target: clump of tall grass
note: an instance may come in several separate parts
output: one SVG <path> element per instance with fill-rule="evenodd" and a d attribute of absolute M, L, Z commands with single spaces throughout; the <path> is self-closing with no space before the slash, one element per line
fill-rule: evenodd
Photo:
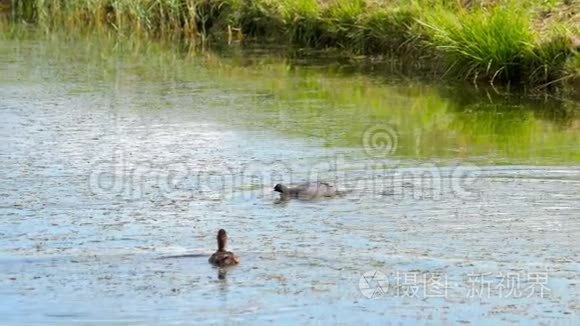
<path fill-rule="evenodd" d="M 477 9 L 471 12 L 463 10 L 457 13 L 439 9 L 427 15 L 422 23 L 429 40 L 430 45 L 444 53 L 452 68 L 461 74 L 471 78 L 487 78 L 493 81 L 495 78 L 520 79 L 522 71 L 522 64 L 531 51 L 534 40 L 534 36 L 530 20 L 516 8 L 502 8 L 496 7 L 489 9 Z"/>
<path fill-rule="evenodd" d="M 527 77 L 534 84 L 543 83 L 560 78 L 567 70 L 566 66 L 569 59 L 573 54 L 571 39 L 567 34 L 567 28 L 545 37 L 544 39 L 540 38 L 534 46 L 530 54 L 527 58 L 525 66 L 528 70 Z"/>
<path fill-rule="evenodd" d="M 356 34 L 352 41 L 361 43 L 358 47 L 362 53 L 370 53 L 393 52 L 412 44 L 412 41 L 419 37 L 413 33 L 413 26 L 415 26 L 418 15 L 416 11 L 405 8 L 397 8 L 395 9 L 381 9 L 369 12 L 363 15 L 359 27 L 354 29 Z"/>
<path fill-rule="evenodd" d="M 360 20 L 368 3 L 362 0 L 344 0 L 330 3 L 325 9 L 323 16 L 325 21 L 326 43 L 333 43 L 341 47 L 347 47 L 351 46 L 358 47 L 351 42 L 356 38 L 356 31 L 360 25 Z"/>
<path fill-rule="evenodd" d="M 409 33 L 410 27 L 415 23 L 416 13 L 405 8 L 385 8 L 363 0 L 347 0 L 332 3 L 326 8 L 323 14 L 326 24 L 325 36 L 328 42 L 359 54 L 373 54 L 384 53 L 395 50 L 405 44 L 413 36 Z"/>
<path fill-rule="evenodd" d="M 276 1 L 268 0 L 233 0 L 229 17 L 229 24 L 238 27 L 243 35 L 269 37 L 278 36 L 284 31 L 283 26 L 283 22 L 280 16 L 276 14 L 277 9 L 277 5 Z"/>
<path fill-rule="evenodd" d="M 231 0 L 142 0 L 136 1 L 126 0 L 11 0 L 15 19 L 21 20 L 34 21 L 47 28 L 60 27 L 81 29 L 86 28 L 107 28 L 111 27 L 121 34 L 160 36 L 167 38 L 181 37 L 194 38 L 203 34 L 207 34 L 209 29 L 219 20 L 221 15 L 228 10 Z"/>
<path fill-rule="evenodd" d="M 284 26 L 290 42 L 296 44 L 315 47 L 321 41 L 324 30 L 323 22 L 321 12 L 320 3 L 316 0 L 279 0 L 277 8 Z"/>
<path fill-rule="evenodd" d="M 474 80 L 483 79 L 491 82 L 495 80 L 514 81 L 526 80 L 533 83 L 542 82 L 561 74 L 564 68 L 565 63 L 571 53 L 570 38 L 563 33 L 556 33 L 548 40 L 541 42 L 539 35 L 534 29 L 529 10 L 513 5 L 504 5 L 485 8 L 478 8 L 472 11 L 462 10 L 456 13 L 438 9 L 425 16 L 421 23 L 427 36 L 429 45 L 443 53 L 450 65 L 449 69 L 458 74 Z"/>

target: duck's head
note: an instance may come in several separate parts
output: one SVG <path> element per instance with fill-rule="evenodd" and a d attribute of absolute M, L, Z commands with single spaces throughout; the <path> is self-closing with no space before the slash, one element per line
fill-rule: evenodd
<path fill-rule="evenodd" d="M 225 251 L 227 243 L 227 234 L 225 230 L 224 229 L 220 229 L 217 235 L 218 251 Z"/>
<path fill-rule="evenodd" d="M 274 191 L 278 192 L 283 193 L 285 188 L 287 188 L 284 185 L 280 184 L 276 184 L 274 187 Z"/>

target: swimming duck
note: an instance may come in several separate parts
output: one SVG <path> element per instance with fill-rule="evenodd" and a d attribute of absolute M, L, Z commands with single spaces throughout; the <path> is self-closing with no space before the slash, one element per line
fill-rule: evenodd
<path fill-rule="evenodd" d="M 209 259 L 209 263 L 220 267 L 234 265 L 238 264 L 240 260 L 238 256 L 237 256 L 232 252 L 226 250 L 227 242 L 227 232 L 223 229 L 218 230 L 217 239 L 218 249 Z"/>
<path fill-rule="evenodd" d="M 332 197 L 338 195 L 339 193 L 334 186 L 324 182 L 316 182 L 312 183 L 306 183 L 298 185 L 292 186 L 287 186 L 280 184 L 275 184 L 274 191 L 281 193 L 281 197 L 289 197 L 305 199 L 310 199 L 320 197 Z"/>

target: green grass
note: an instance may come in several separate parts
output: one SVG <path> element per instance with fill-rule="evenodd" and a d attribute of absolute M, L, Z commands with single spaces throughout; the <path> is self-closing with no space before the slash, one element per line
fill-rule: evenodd
<path fill-rule="evenodd" d="M 323 20 L 321 14 L 323 13 L 317 0 L 281 0 L 278 4 L 278 9 L 280 17 L 290 42 L 306 46 L 316 46 L 320 41 L 324 32 Z"/>
<path fill-rule="evenodd" d="M 450 68 L 455 70 L 456 74 L 475 79 L 481 78 L 492 82 L 496 80 L 515 81 L 527 79 L 533 83 L 547 82 L 563 73 L 565 63 L 572 53 L 571 43 L 566 28 L 556 31 L 542 40 L 539 34 L 535 32 L 528 12 L 523 8 L 511 5 L 471 11 L 462 11 L 455 13 L 439 9 L 431 13 L 421 22 L 424 27 L 431 46 L 441 51 L 449 62 Z"/>
<path fill-rule="evenodd" d="M 474 0 L 470 1 L 416 0 L 412 1 L 390 0 L 118 0 L 12 0 L 11 13 L 14 20 L 38 23 L 48 31 L 54 28 L 95 29 L 111 29 L 122 35 L 184 40 L 195 43 L 205 43 L 212 40 L 231 39 L 235 30 L 237 39 L 273 40 L 295 47 L 318 48 L 339 48 L 357 55 L 396 55 L 407 60 L 426 60 L 432 71 L 446 78 L 463 78 L 471 81 L 495 83 L 519 83 L 539 85 L 565 79 L 578 73 L 578 56 L 570 40 L 579 33 L 579 27 L 573 22 L 576 10 L 569 0 Z"/>
<path fill-rule="evenodd" d="M 445 10 L 439 9 L 429 14 L 422 23 L 428 36 L 429 44 L 442 52 L 455 70 L 460 74 L 475 78 L 482 77 L 492 81 L 499 77 L 506 80 L 521 79 L 524 60 L 532 52 L 534 39 L 531 23 L 519 9 L 501 7 L 503 8 L 479 9 L 471 12 L 465 11 L 454 13 Z"/>

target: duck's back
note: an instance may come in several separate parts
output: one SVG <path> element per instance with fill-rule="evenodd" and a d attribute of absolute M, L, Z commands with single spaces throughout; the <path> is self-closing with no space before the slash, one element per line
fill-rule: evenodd
<path fill-rule="evenodd" d="M 209 258 L 209 262 L 217 266 L 224 266 L 235 265 L 239 263 L 239 257 L 234 255 L 233 253 L 228 251 L 224 251 L 220 252 L 219 251 L 215 253 Z"/>
<path fill-rule="evenodd" d="M 305 198 L 326 197 L 330 197 L 336 195 L 336 189 L 332 186 L 327 183 L 321 182 L 316 182 L 314 183 L 307 183 L 298 185 L 294 187 L 290 188 L 290 194 L 296 196 Z"/>

